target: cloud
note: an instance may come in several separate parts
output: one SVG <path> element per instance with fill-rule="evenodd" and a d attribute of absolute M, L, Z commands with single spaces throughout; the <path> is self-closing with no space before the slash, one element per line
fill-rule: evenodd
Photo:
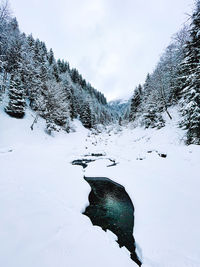
<path fill-rule="evenodd" d="M 28 33 L 32 32 L 37 37 L 46 42 L 48 47 L 52 47 L 55 52 L 56 57 L 63 58 L 69 61 L 70 65 L 77 68 L 82 75 L 97 89 L 101 91 L 110 99 L 130 94 L 139 83 L 143 83 L 148 72 L 151 72 L 157 62 L 162 51 L 170 43 L 170 36 L 178 30 L 186 19 L 185 12 L 190 12 L 194 0 L 154 0 L 150 1 L 142 0 L 59 0 L 56 1 L 52 0 L 10 0 L 12 8 L 18 19 L 22 30 Z"/>

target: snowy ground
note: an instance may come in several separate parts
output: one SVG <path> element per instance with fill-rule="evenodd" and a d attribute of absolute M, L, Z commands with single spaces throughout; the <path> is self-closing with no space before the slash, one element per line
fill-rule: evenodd
<path fill-rule="evenodd" d="M 129 254 L 124 247 L 120 249 L 115 241 L 116 237 L 110 232 L 104 232 L 98 227 L 92 225 L 89 219 L 81 213 L 88 204 L 89 185 L 83 180 L 83 174 L 89 176 L 105 176 L 123 185 L 131 198 L 135 207 L 135 222 L 134 235 L 137 243 L 138 253 L 142 260 L 144 267 L 168 267 L 200 266 L 200 217 L 199 210 L 200 196 L 199 192 L 200 184 L 199 174 L 200 154 L 200 147 L 192 145 L 187 147 L 181 142 L 184 132 L 177 128 L 175 122 L 168 122 L 167 126 L 160 130 L 148 130 L 127 128 L 120 132 L 111 129 L 99 135 L 92 135 L 76 121 L 77 132 L 69 134 L 59 133 L 54 138 L 44 133 L 44 125 L 41 119 L 32 132 L 30 128 L 32 118 L 30 113 L 22 120 L 11 119 L 6 114 L 0 112 L 0 209 L 1 213 L 0 228 L 0 266 L 9 267 L 56 267 L 82 267 L 138 266 L 129 258 Z M 70 165 L 72 160 L 81 158 L 86 154 L 95 152 L 107 154 L 94 162 L 90 163 L 84 174 L 81 167 Z M 118 164 L 113 167 L 106 167 L 111 164 L 107 158 L 115 159 Z M 166 158 L 160 157 L 159 154 L 167 154 Z M 172 116 L 176 117 L 175 111 Z"/>

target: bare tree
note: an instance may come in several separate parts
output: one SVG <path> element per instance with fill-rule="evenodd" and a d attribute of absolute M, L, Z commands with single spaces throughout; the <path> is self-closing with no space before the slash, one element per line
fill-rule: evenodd
<path fill-rule="evenodd" d="M 2 21 L 7 21 L 11 16 L 11 12 L 8 0 L 4 1 L 3 0 L 0 4 L 0 23 L 4 22 Z"/>

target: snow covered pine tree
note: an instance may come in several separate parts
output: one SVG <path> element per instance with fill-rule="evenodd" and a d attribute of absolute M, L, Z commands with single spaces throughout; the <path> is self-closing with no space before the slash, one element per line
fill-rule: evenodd
<path fill-rule="evenodd" d="M 9 98 L 8 106 L 5 109 L 6 113 L 13 117 L 18 118 L 23 118 L 25 114 L 25 104 L 24 91 L 22 83 L 19 75 L 15 74 L 12 74 L 11 77 L 10 81 Z"/>
<path fill-rule="evenodd" d="M 186 144 L 200 144 L 200 1 L 198 0 L 196 3 L 196 9 L 192 16 L 192 21 L 190 33 L 190 40 L 186 46 L 186 57 L 182 65 L 184 69 L 184 75 L 187 76 L 182 93 L 181 106 L 182 119 L 179 125 L 187 130 L 187 137 Z"/>

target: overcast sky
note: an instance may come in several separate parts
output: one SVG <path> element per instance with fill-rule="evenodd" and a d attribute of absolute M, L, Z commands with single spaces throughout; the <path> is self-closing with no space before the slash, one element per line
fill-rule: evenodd
<path fill-rule="evenodd" d="M 108 100 L 129 96 L 131 95 L 136 85 L 144 82 L 147 73 L 152 71 L 165 47 L 169 44 L 172 35 L 179 30 L 188 18 L 186 13 L 190 13 L 193 6 L 193 0 L 55 0 L 10 0 L 10 6 L 19 23 L 20 29 L 28 34 L 32 33 L 35 38 L 38 38 L 46 43 L 48 48 L 52 48 L 56 57 L 69 61 L 71 67 L 76 67 L 83 76 L 89 82 L 97 89 L 104 93 Z"/>

